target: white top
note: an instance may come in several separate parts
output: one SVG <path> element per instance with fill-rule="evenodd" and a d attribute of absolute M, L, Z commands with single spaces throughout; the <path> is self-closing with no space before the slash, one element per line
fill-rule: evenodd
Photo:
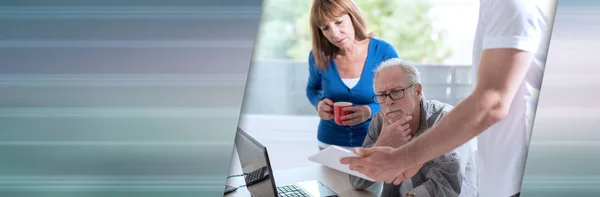
<path fill-rule="evenodd" d="M 479 157 L 477 166 L 479 181 L 479 196 L 490 197 L 507 197 L 520 192 L 528 149 L 531 130 L 526 128 L 525 122 L 526 118 L 525 82 L 523 82 L 514 99 L 507 117 L 503 120 L 489 128 L 478 136 L 478 147 Z M 474 42 L 473 59 L 473 69 L 476 74 L 482 50 L 493 48 L 515 48 L 536 53 L 540 44 L 548 44 L 542 41 L 542 34 L 547 28 L 543 13 L 532 1 L 522 0 L 481 0 L 479 12 L 479 19 Z"/>
<path fill-rule="evenodd" d="M 359 78 L 343 79 L 342 80 L 345 85 L 349 88 L 351 89 L 352 88 L 359 82 L 360 78 L 359 76 Z"/>

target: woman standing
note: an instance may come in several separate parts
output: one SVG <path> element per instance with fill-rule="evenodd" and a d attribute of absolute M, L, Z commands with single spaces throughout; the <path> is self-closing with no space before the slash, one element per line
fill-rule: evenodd
<path fill-rule="evenodd" d="M 397 58 L 398 56 L 393 46 L 383 40 L 374 37 L 366 31 L 366 24 L 360 10 L 352 0 L 314 0 L 310 15 L 310 22 L 312 37 L 312 50 L 308 56 L 309 68 L 309 76 L 306 91 L 307 98 L 316 108 L 321 119 L 318 128 L 319 149 L 322 149 L 330 145 L 336 145 L 348 148 L 361 146 L 367 133 L 371 117 L 380 110 L 380 106 L 371 99 L 374 95 L 373 84 L 373 70 L 382 62 L 391 58 Z M 351 102 L 353 106 L 345 108 L 350 114 L 342 117 L 343 123 L 337 124 L 333 119 L 333 103 L 342 101 Z"/>

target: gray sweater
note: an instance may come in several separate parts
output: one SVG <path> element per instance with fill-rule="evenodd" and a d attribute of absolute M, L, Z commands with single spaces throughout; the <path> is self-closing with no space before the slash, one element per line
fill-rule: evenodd
<path fill-rule="evenodd" d="M 411 194 L 417 197 L 444 197 L 457 196 L 460 194 L 462 177 L 460 170 L 459 158 L 455 152 L 450 152 L 425 163 L 419 171 L 409 180 L 404 181 L 401 185 L 384 184 L 380 197 L 403 197 L 401 193 L 401 188 L 408 188 L 407 194 Z M 430 101 L 423 98 L 421 102 L 421 112 L 420 129 L 416 132 L 416 137 L 431 128 L 442 116 L 450 111 L 454 107 L 434 100 Z M 381 111 L 374 116 L 370 125 L 369 130 L 362 147 L 370 147 L 374 145 L 381 131 L 383 121 Z M 350 175 L 350 182 L 355 189 L 364 189 L 372 185 L 373 182 L 354 176 Z"/>

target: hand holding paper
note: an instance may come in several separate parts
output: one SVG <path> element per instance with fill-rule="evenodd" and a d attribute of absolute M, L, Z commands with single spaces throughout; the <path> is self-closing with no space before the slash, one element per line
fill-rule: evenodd
<path fill-rule="evenodd" d="M 338 146 L 332 145 L 319 152 L 312 156 L 307 159 L 310 161 L 321 164 L 330 168 L 336 169 L 336 170 L 350 174 L 364 179 L 375 182 L 375 181 L 367 176 L 356 171 L 350 170 L 349 165 L 340 163 L 340 159 L 346 157 L 359 157 L 351 151 L 345 149 Z"/>

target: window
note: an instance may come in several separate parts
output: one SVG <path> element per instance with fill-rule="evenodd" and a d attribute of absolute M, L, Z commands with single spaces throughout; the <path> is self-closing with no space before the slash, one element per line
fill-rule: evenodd
<path fill-rule="evenodd" d="M 393 44 L 401 58 L 415 63 L 421 73 L 426 97 L 454 105 L 471 92 L 471 49 L 476 25 L 478 10 L 478 2 L 470 0 L 433 0 L 399 1 L 375 0 L 373 1 L 356 1 L 368 20 L 368 29 L 376 34 L 376 36 Z M 308 75 L 307 57 L 311 47 L 309 31 L 309 13 L 311 1 L 299 0 L 269 0 L 264 2 L 261 24 L 245 95 L 243 114 L 302 116 L 316 116 L 316 110 L 308 101 L 305 92 Z"/>

